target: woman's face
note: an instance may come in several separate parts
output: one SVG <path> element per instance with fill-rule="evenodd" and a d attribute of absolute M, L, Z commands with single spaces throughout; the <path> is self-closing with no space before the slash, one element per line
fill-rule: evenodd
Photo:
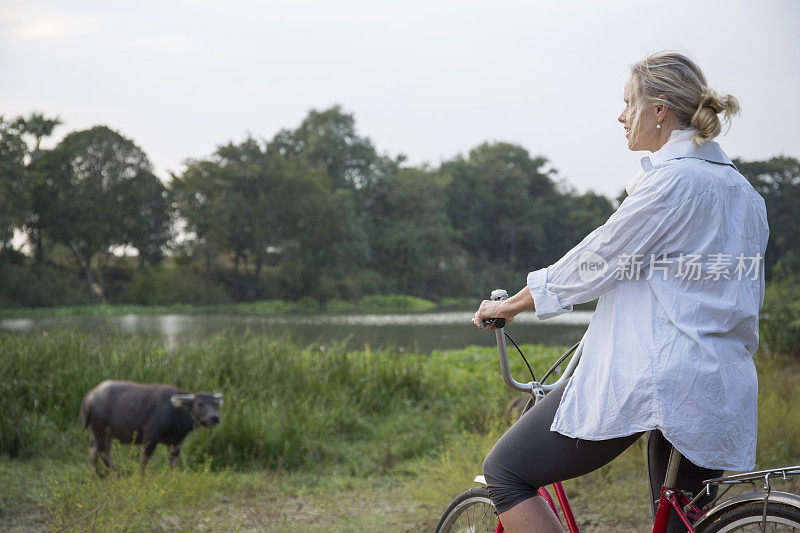
<path fill-rule="evenodd" d="M 631 89 L 632 78 L 629 78 L 624 88 L 623 95 L 623 99 L 625 103 L 625 107 L 619 116 L 618 121 L 623 124 L 626 132 L 626 137 L 629 149 L 633 151 L 649 150 L 655 151 L 653 148 L 657 146 L 660 132 L 656 127 L 658 123 L 658 117 L 655 111 L 655 106 L 648 106 L 640 111 L 638 120 L 634 129 L 634 115 L 637 111 L 634 104 Z"/>

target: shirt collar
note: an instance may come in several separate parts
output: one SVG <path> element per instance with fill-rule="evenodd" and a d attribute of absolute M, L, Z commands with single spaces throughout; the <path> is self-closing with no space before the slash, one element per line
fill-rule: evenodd
<path fill-rule="evenodd" d="M 672 131 L 668 140 L 660 149 L 650 155 L 641 158 L 641 165 L 644 172 L 648 172 L 662 162 L 673 159 L 690 158 L 702 159 L 713 163 L 729 165 L 736 168 L 730 159 L 722 150 L 718 143 L 714 141 L 709 141 L 697 147 L 693 144 L 692 139 L 695 129 L 677 129 Z"/>

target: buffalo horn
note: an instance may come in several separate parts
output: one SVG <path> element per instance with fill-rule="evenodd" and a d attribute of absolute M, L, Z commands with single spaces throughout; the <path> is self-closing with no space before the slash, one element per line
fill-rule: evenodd
<path fill-rule="evenodd" d="M 185 402 L 192 402 L 195 398 L 195 394 L 175 394 L 171 396 L 171 402 L 174 406 L 178 408 L 183 406 Z"/>

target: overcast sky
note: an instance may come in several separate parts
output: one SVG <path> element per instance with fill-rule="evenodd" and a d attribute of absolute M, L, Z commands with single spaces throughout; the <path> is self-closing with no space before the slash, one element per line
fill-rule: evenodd
<path fill-rule="evenodd" d="M 622 108 L 622 90 L 631 63 L 650 53 L 667 48 L 687 52 L 699 62 L 714 89 L 737 96 L 743 109 L 727 136 L 717 139 L 729 156 L 759 159 L 780 153 L 800 157 L 800 1 L 559 1 L 555 1 L 313 1 L 171 0 L 123 2 L 0 0 L 0 114 L 10 117 L 39 110 L 64 120 L 55 137 L 56 141 L 70 131 L 104 123 L 131 138 L 148 153 L 161 179 L 168 180 L 168 171 L 181 172 L 183 159 L 207 157 L 218 144 L 241 139 L 249 132 L 269 140 L 279 129 L 297 126 L 309 109 L 322 109 L 338 103 L 355 115 L 359 132 L 371 138 L 381 152 L 406 154 L 411 162 L 437 164 L 486 140 L 519 143 L 533 154 L 546 156 L 564 179 L 582 192 L 590 189 L 614 197 L 636 171 L 641 154 L 627 151 L 623 128 L 616 120 Z"/>

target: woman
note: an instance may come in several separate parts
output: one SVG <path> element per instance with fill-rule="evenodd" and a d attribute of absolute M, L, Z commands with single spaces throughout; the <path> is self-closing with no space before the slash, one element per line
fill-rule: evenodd
<path fill-rule="evenodd" d="M 477 326 L 486 318 L 501 317 L 509 321 L 520 312 L 533 309 L 541 320 L 572 310 L 573 305 L 600 297 L 585 338 L 584 356 L 573 377 L 532 408 L 500 438 L 487 457 L 483 466 L 488 488 L 507 531 L 562 531 L 557 518 L 536 491 L 541 486 L 582 475 L 607 464 L 648 431 L 648 469 L 652 500 L 657 500 L 671 444 L 683 454 L 676 486 L 697 494 L 703 480 L 721 475 L 722 470 L 752 470 L 755 461 L 757 380 L 753 359 L 758 343 L 758 314 L 764 294 L 763 257 L 769 233 L 764 202 L 713 139 L 721 130 L 720 113 L 725 123 L 740 109 L 734 96 L 721 96 L 708 87 L 704 74 L 694 62 L 680 53 L 660 52 L 635 63 L 624 89 L 625 108 L 618 120 L 624 125 L 629 149 L 654 152 L 641 160 L 642 170 L 626 187 L 629 195 L 610 218 L 552 266 L 529 273 L 526 287 L 505 302 L 483 301 L 473 319 Z M 673 510 L 669 531 L 685 531 Z"/>

